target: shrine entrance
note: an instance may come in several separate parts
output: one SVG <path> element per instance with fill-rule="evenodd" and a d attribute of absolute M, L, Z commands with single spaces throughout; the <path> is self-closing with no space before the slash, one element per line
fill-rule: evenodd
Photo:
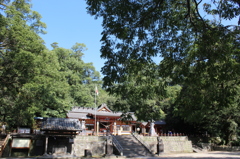
<path fill-rule="evenodd" d="M 99 122 L 99 132 L 103 134 L 104 135 L 108 135 L 111 131 L 112 133 L 113 127 L 113 123 L 111 122 Z"/>

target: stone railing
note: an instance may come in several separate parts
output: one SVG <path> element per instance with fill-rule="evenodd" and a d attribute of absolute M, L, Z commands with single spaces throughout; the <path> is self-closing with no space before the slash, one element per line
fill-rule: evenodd
<path fill-rule="evenodd" d="M 192 145 L 193 151 L 199 153 L 197 152 L 202 152 L 204 150 L 202 148 L 196 145 Z"/>
<path fill-rule="evenodd" d="M 133 136 L 146 148 L 149 152 L 153 154 L 154 153 L 150 147 L 151 146 L 140 137 L 144 137 L 140 135 L 139 135 L 136 133 L 132 133 Z"/>
<path fill-rule="evenodd" d="M 122 147 L 117 140 L 114 135 L 110 135 L 112 136 L 112 140 L 114 145 L 118 151 L 121 157 L 122 155 L 123 157 L 123 148 Z"/>

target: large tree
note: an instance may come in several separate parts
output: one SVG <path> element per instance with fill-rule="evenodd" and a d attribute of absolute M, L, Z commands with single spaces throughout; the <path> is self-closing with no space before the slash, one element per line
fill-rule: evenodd
<path fill-rule="evenodd" d="M 95 87 L 101 85 L 100 76 L 99 72 L 96 71 L 95 68 L 92 63 L 86 63 L 82 60 L 82 56 L 84 55 L 83 51 L 87 50 L 85 44 L 80 43 L 76 43 L 71 49 L 67 49 L 59 47 L 54 42 L 54 48 L 52 51 L 58 58 L 59 63 L 60 65 L 59 72 L 64 76 L 69 87 L 70 96 L 73 98 L 73 103 L 71 104 L 77 106 L 94 107 L 94 93 Z"/>
<path fill-rule="evenodd" d="M 100 74 L 95 69 L 92 63 L 85 63 L 82 59 L 83 53 L 86 49 L 85 45 L 81 43 L 76 43 L 71 49 L 59 48 L 56 42 L 52 44 L 54 50 L 49 50 L 44 46 L 44 42 L 38 34 L 44 33 L 45 24 L 41 22 L 41 16 L 36 12 L 31 10 L 31 5 L 29 0 L 0 0 L 0 122 L 6 122 L 10 127 L 25 126 L 33 126 L 34 121 L 34 117 L 38 116 L 47 117 L 66 117 L 66 112 L 70 110 L 72 106 L 79 106 L 94 107 L 95 86 L 98 86 L 99 90 L 101 85 Z"/>
<path fill-rule="evenodd" d="M 232 110 L 238 108 L 238 90 L 236 89 L 239 85 L 239 30 L 237 24 L 229 26 L 222 23 L 225 20 L 231 20 L 238 17 L 240 13 L 239 8 L 239 1 L 233 0 L 213 0 L 208 2 L 200 0 L 174 0 L 170 1 L 156 0 L 125 0 L 119 1 L 115 0 L 105 1 L 86 0 L 88 7 L 88 12 L 92 15 L 103 18 L 102 27 L 103 25 L 102 40 L 101 57 L 107 60 L 102 70 L 104 77 L 104 86 L 112 93 L 117 93 L 122 96 L 128 95 L 129 89 L 124 88 L 138 88 L 135 98 L 150 100 L 155 97 L 163 95 L 164 91 L 158 91 L 164 89 L 162 82 L 157 81 L 160 76 L 162 81 L 170 78 L 172 84 L 180 84 L 184 86 L 179 98 L 182 99 L 177 101 L 176 115 L 180 115 L 184 120 L 198 123 L 206 116 L 206 112 L 210 113 L 216 111 Z M 142 103 L 136 110 L 142 110 L 141 113 L 145 113 L 146 107 Z M 208 127 L 212 126 L 212 133 L 219 128 L 215 125 L 210 125 L 206 123 Z M 231 113 L 227 113 L 223 117 L 234 118 Z M 161 62 L 154 62 L 161 57 Z M 189 97 L 184 97 L 187 91 Z M 131 80 L 135 77 L 135 83 Z M 219 125 L 222 122 L 217 120 Z M 149 94 L 143 96 L 140 94 Z M 133 87 L 129 87 L 132 83 Z M 230 128 L 229 124 L 225 124 Z"/>
<path fill-rule="evenodd" d="M 10 1 L 0 1 L 1 8 L 0 17 L 0 49 L 0 83 L 1 105 L 0 109 L 2 120 L 7 121 L 5 120 L 11 121 L 11 124 L 15 125 L 19 125 L 28 123 L 31 119 L 29 115 L 32 113 L 30 105 L 25 103 L 22 99 L 26 95 L 27 91 L 24 87 L 24 85 L 33 79 L 37 72 L 36 60 L 38 56 L 45 48 L 42 40 L 37 34 L 38 32 L 42 32 L 42 30 L 46 25 L 40 21 L 40 15 L 36 12 L 31 11 L 29 1 L 20 0 L 16 0 L 8 3 Z"/>
<path fill-rule="evenodd" d="M 94 101 L 93 98 L 95 86 L 93 84 L 90 90 L 85 84 L 94 82 L 99 85 L 99 73 L 95 69 L 91 63 L 84 63 L 81 59 L 85 47 L 84 44 L 76 43 L 71 50 L 56 47 L 55 49 L 51 51 L 46 49 L 42 40 L 38 33 L 44 33 L 45 24 L 40 21 L 41 17 L 37 12 L 31 10 L 31 5 L 29 0 L 16 0 L 14 1 L 0 1 L 1 8 L 0 17 L 0 49 L 0 104 L 0 122 L 2 121 L 7 122 L 10 127 L 14 126 L 32 126 L 34 117 L 36 116 L 53 117 L 65 117 L 67 111 L 71 109 L 72 106 L 77 105 L 85 106 L 94 105 Z"/>

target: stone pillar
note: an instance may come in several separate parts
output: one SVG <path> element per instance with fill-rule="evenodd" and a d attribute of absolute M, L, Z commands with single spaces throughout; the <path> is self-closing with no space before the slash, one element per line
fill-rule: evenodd
<path fill-rule="evenodd" d="M 47 155 L 47 151 L 48 143 L 48 136 L 46 136 L 45 143 L 45 148 L 44 155 Z"/>
<path fill-rule="evenodd" d="M 164 152 L 164 147 L 162 139 L 159 138 L 161 137 L 157 137 L 158 142 L 157 147 L 157 151 L 158 155 L 159 155 Z"/>
<path fill-rule="evenodd" d="M 110 156 L 113 155 L 113 149 L 112 136 L 107 136 L 106 147 L 106 156 Z"/>
<path fill-rule="evenodd" d="M 74 146 L 73 147 L 74 143 L 74 138 L 69 138 L 69 142 L 71 145 L 70 144 L 71 150 L 70 154 L 73 155 L 75 155 Z"/>

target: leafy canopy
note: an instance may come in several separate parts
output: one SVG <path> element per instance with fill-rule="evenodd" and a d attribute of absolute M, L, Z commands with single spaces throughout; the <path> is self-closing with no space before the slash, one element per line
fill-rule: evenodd
<path fill-rule="evenodd" d="M 240 12 L 239 8 L 240 2 L 236 0 L 214 0 L 210 1 L 194 0 L 172 0 L 168 1 L 158 0 L 114 0 L 104 1 L 86 0 L 88 7 L 88 13 L 95 16 L 95 18 L 103 17 L 102 27 L 103 25 L 102 38 L 101 57 L 107 59 L 101 73 L 105 74 L 103 86 L 111 93 L 115 93 L 123 97 L 129 94 L 131 99 L 134 95 L 134 101 L 145 100 L 156 100 L 156 98 L 163 98 L 165 93 L 165 88 L 169 83 L 170 85 L 179 84 L 183 87 L 178 99 L 174 104 L 175 115 L 179 116 L 187 122 L 201 123 L 201 119 L 218 122 L 214 125 L 209 122 L 205 122 L 206 129 L 210 128 L 211 132 L 217 134 L 215 130 L 218 130 L 221 120 L 214 120 L 218 117 L 212 113 L 216 111 L 222 112 L 220 116 L 230 119 L 233 115 L 230 112 L 239 106 L 238 98 L 239 74 L 239 26 L 235 25 L 224 25 L 222 21 L 231 20 L 239 16 Z M 148 110 L 151 106 L 146 107 L 144 102 L 133 108 L 137 111 L 141 111 L 140 114 L 146 114 L 144 110 Z M 225 124 L 230 129 L 233 122 L 239 123 L 236 119 L 240 117 L 234 116 L 234 119 Z M 133 89 L 136 90 L 133 95 Z M 220 129 L 224 135 L 223 129 Z M 167 80 L 171 79 L 170 83 Z"/>

